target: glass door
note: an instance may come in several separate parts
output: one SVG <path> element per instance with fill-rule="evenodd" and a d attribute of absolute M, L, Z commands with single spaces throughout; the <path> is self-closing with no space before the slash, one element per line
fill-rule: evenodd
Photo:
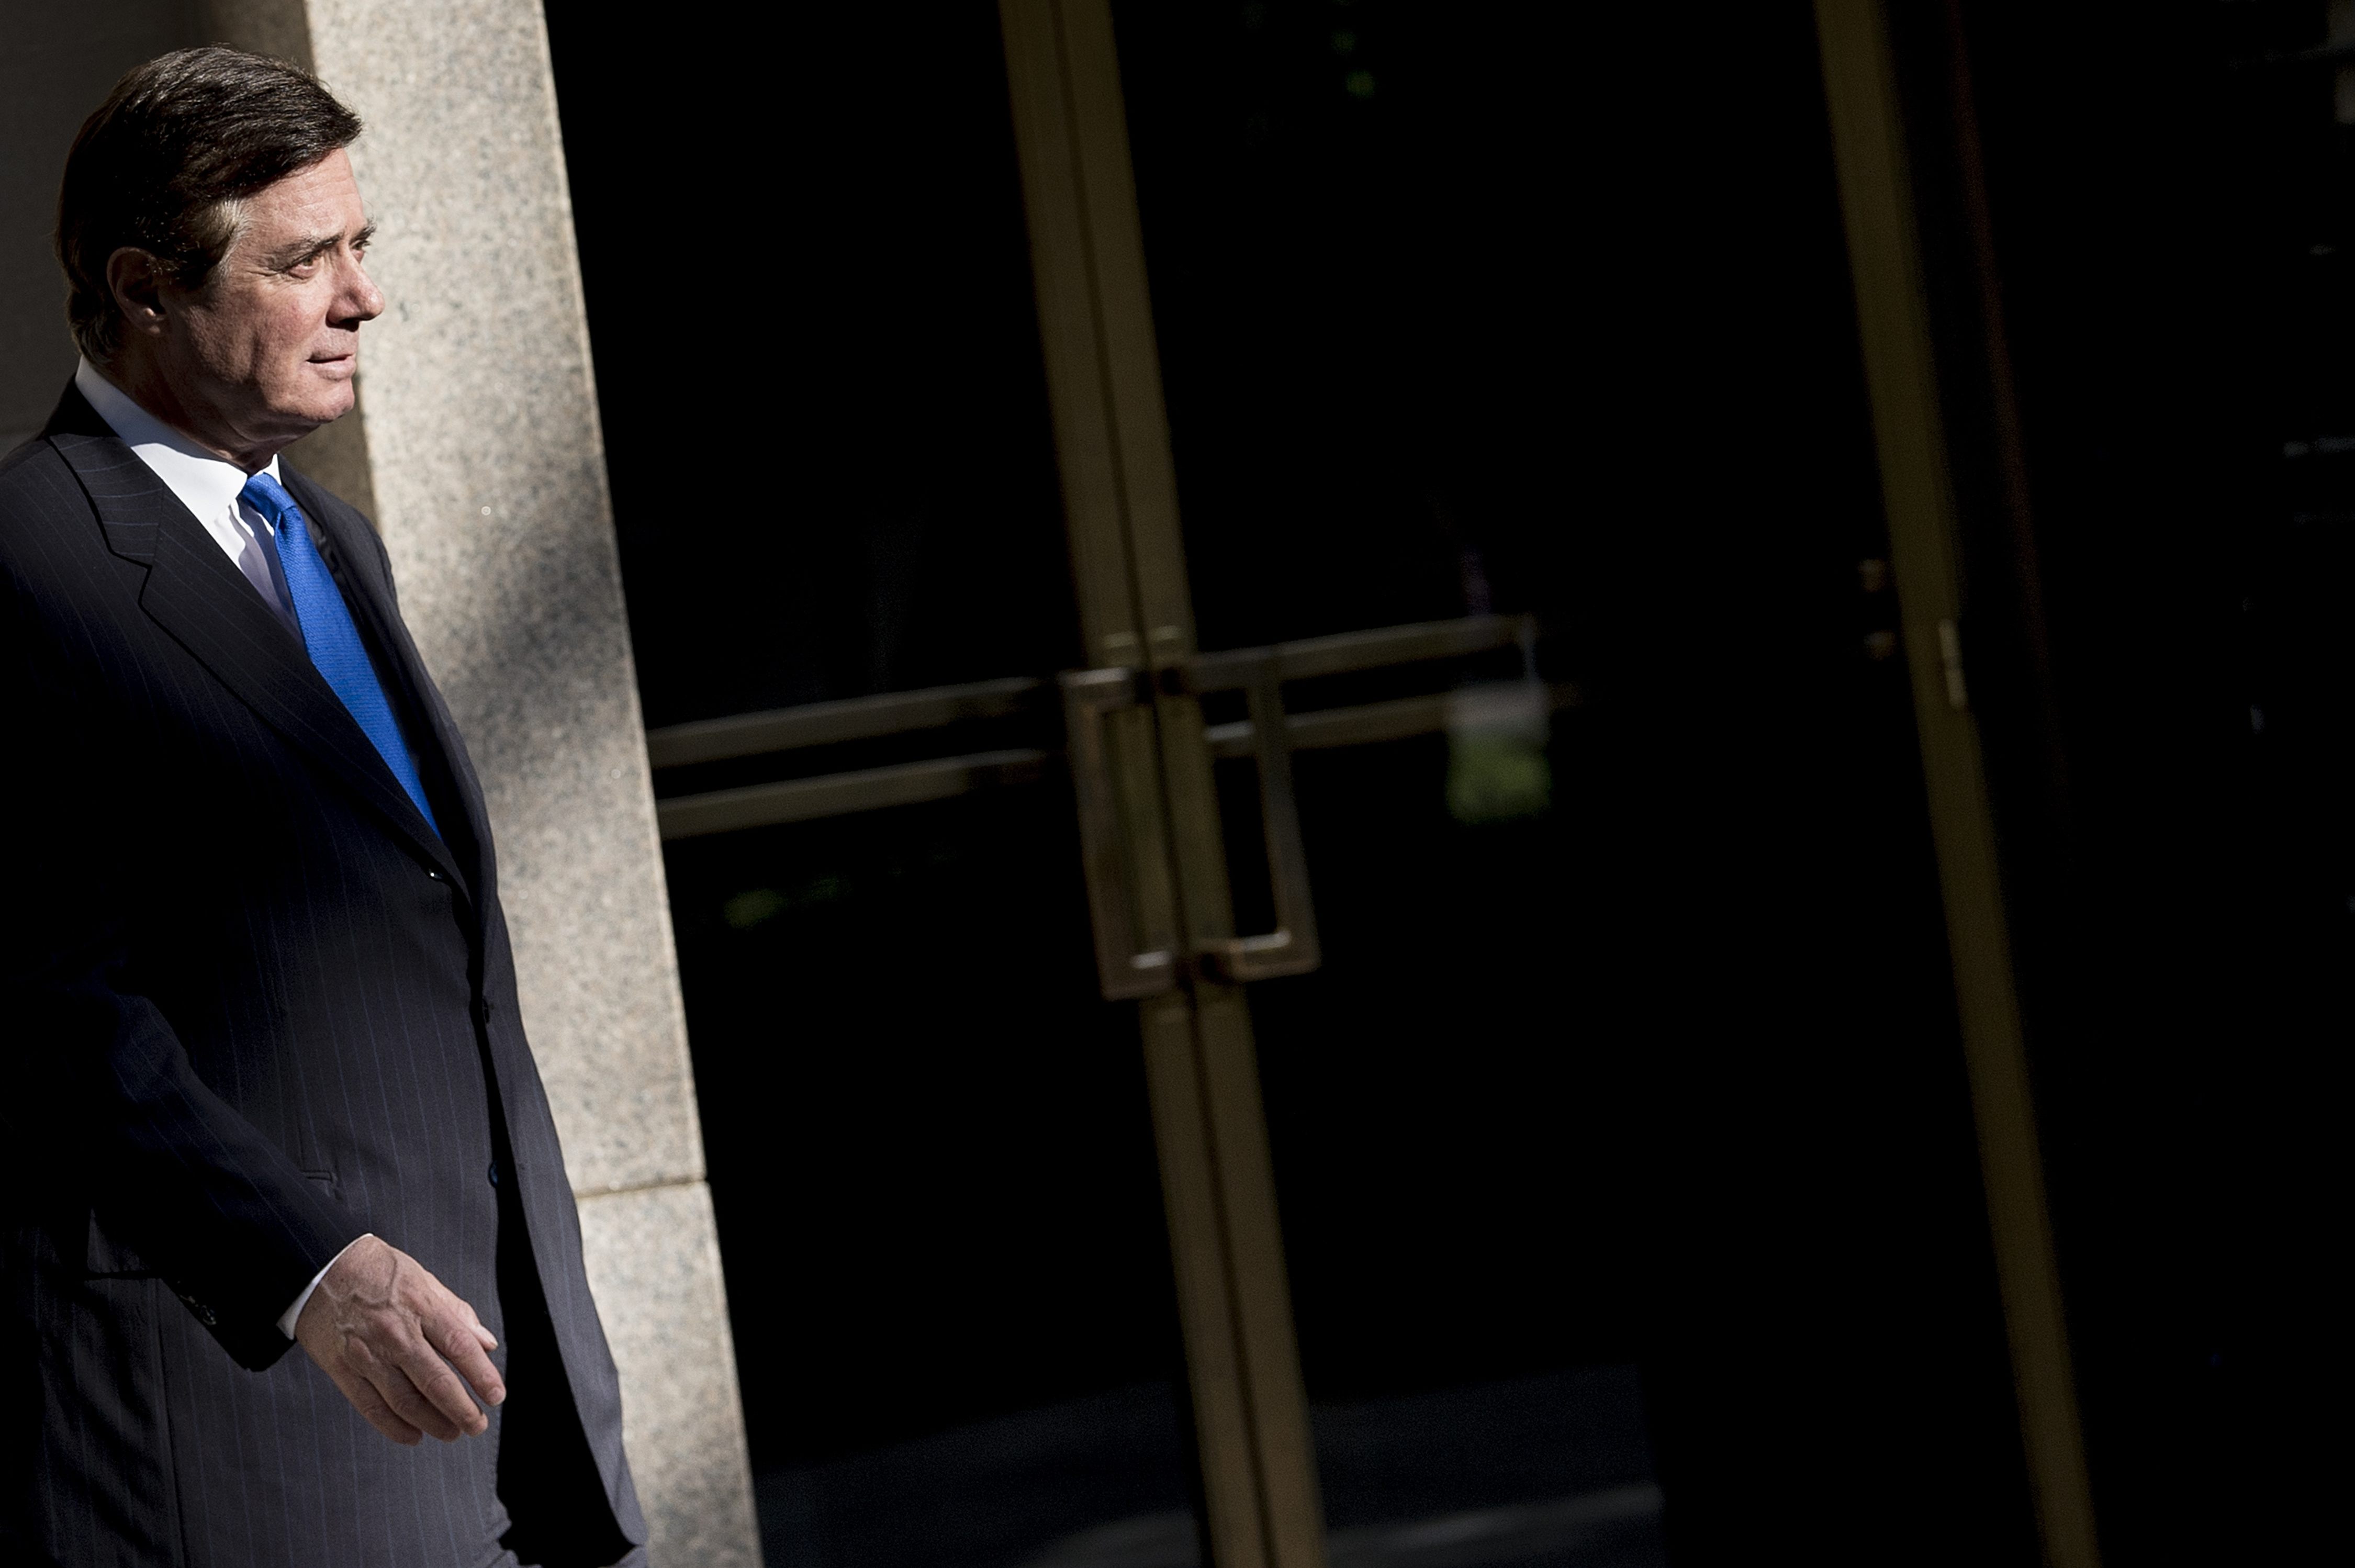
<path fill-rule="evenodd" d="M 1380 0 L 1279 0 L 1209 7 L 1002 0 L 997 18 L 949 4 L 725 17 L 748 53 L 804 62 L 794 93 L 675 129 L 589 112 L 667 69 L 640 29 L 550 18 L 680 957 L 767 1552 L 791 1568 L 1345 1568 L 1750 1562 L 1770 1542 L 1828 1563 L 2025 1561 L 2032 1551 L 1806 12 L 1732 7 L 1698 38 L 1678 16 Z M 792 353 L 754 399 L 677 415 L 703 367 L 681 362 L 674 301 L 636 286 L 646 185 L 726 210 L 761 148 Z"/>
<path fill-rule="evenodd" d="M 1220 1565 L 1745 1561 L 1770 1539 L 1826 1560 L 2030 1561 L 2033 1548 L 1991 1271 L 1808 17 L 1802 10 L 1717 13 L 1701 41 L 1676 16 L 1327 0 L 1180 8 L 1101 0 L 1003 0 L 1010 80 L 1088 668 L 1061 677 L 1102 989 L 1139 1002 L 1201 1465 L 1204 1532 Z"/>

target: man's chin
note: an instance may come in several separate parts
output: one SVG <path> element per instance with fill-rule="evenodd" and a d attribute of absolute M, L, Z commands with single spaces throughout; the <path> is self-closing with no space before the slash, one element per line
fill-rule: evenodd
<path fill-rule="evenodd" d="M 352 400 L 346 397 L 339 410 L 315 397 L 303 400 L 289 400 L 278 402 L 270 411 L 266 420 L 252 426 L 265 449 L 277 452 L 308 436 L 350 411 Z"/>
<path fill-rule="evenodd" d="M 314 427 L 329 423 L 350 412 L 357 401 L 350 373 L 346 371 L 337 378 L 306 377 L 307 385 L 300 386 L 277 407 L 289 420 L 299 420 Z M 322 368 L 315 365 L 305 368 L 314 372 Z"/>

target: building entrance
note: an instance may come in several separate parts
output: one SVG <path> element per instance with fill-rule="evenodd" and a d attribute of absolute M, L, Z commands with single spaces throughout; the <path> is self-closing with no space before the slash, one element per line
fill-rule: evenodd
<path fill-rule="evenodd" d="M 960 5 L 847 8 L 770 40 L 795 67 L 783 101 L 715 108 L 698 138 L 774 147 L 757 198 L 639 124 L 602 150 L 568 140 L 696 1067 L 762 1518 L 773 1564 L 1263 1564 L 1709 1563 L 1785 1536 L 1814 1559 L 1983 1562 L 2033 1552 L 1871 451 L 1811 27 L 1804 11 L 1743 10 L 1701 46 L 1660 19 L 1546 16 L 1537 9 L 1286 2 L 1209 8 L 1007 0 L 996 18 Z M 783 357 L 698 406 L 685 445 L 664 417 L 733 350 L 627 304 L 625 167 L 780 219 L 758 352 Z M 645 41 L 551 16 L 564 91 L 658 69 Z"/>

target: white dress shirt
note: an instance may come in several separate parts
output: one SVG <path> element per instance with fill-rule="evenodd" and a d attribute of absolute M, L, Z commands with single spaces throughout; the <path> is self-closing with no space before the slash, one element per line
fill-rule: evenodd
<path fill-rule="evenodd" d="M 267 518 L 240 498 L 249 477 L 248 472 L 197 444 L 149 413 L 84 358 L 78 367 L 74 384 L 103 421 L 179 498 L 251 585 L 300 638 L 300 625 L 293 607 L 281 599 L 258 536 L 272 528 Z M 329 1261 L 276 1321 L 290 1340 L 303 1309 L 335 1259 Z M 261 472 L 279 480 L 279 463 L 274 455 Z"/>
<path fill-rule="evenodd" d="M 240 497 L 249 477 L 247 471 L 205 449 L 147 412 L 85 358 L 78 366 L 74 383 L 95 411 L 188 508 L 262 599 L 300 635 L 293 607 L 282 601 L 257 535 L 271 528 L 268 520 Z M 278 459 L 275 455 L 261 472 L 281 481 Z"/>

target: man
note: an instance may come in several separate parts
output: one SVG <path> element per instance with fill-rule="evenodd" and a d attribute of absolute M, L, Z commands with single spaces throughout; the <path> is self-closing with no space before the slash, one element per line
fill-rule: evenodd
<path fill-rule="evenodd" d="M 0 1563 L 591 1568 L 645 1562 L 645 1530 L 622 1449 L 617 1380 L 582 1273 L 579 1229 L 549 1111 L 522 1031 L 483 800 L 462 741 L 400 618 L 385 552 L 362 516 L 278 460 L 286 445 L 352 409 L 359 328 L 385 307 L 363 264 L 369 229 L 346 152 L 360 123 L 306 73 L 250 55 L 215 48 L 172 54 L 130 72 L 77 138 L 61 187 L 57 240 L 81 365 L 41 435 L 0 460 L 0 688 L 16 872 L 0 920 Z"/>

